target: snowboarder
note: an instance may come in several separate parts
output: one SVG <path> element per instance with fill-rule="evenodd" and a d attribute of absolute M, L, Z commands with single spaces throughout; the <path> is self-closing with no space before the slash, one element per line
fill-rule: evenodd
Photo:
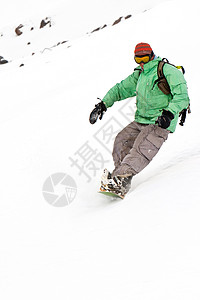
<path fill-rule="evenodd" d="M 137 109 L 135 115 L 135 120 L 125 127 L 115 138 L 113 150 L 113 157 L 115 169 L 111 173 L 105 168 L 101 181 L 101 186 L 100 190 L 104 191 L 113 192 L 123 196 L 127 193 L 130 188 L 132 177 L 144 169 L 158 152 L 162 145 L 167 140 L 169 132 L 174 133 L 178 120 L 179 114 L 182 110 L 187 108 L 189 104 L 189 100 L 186 81 L 182 73 L 172 65 L 166 63 L 163 68 L 164 75 L 170 88 L 170 93 L 165 93 L 159 88 L 157 71 L 159 62 L 163 60 L 156 56 L 148 43 L 140 43 L 135 46 L 134 56 L 135 62 L 139 65 L 130 76 L 118 83 L 108 91 L 103 100 L 96 104 L 90 115 L 90 123 L 94 124 L 98 118 L 102 119 L 104 113 L 113 105 L 115 101 L 120 101 L 136 95 L 136 103 Z"/>

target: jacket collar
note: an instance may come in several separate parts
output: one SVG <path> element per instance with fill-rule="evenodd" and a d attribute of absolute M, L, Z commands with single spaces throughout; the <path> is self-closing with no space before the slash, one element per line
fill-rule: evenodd
<path fill-rule="evenodd" d="M 158 62 L 162 60 L 160 57 L 157 57 L 157 58 L 151 61 L 144 65 L 144 72 L 148 72 L 149 71 L 153 68 L 158 65 Z"/>

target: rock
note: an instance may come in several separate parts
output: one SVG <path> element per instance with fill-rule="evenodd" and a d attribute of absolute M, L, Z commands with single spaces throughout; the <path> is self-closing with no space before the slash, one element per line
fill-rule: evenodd
<path fill-rule="evenodd" d="M 113 26 L 119 23 L 120 21 L 121 23 L 122 17 L 121 17 L 115 21 L 112 25 Z"/>
<path fill-rule="evenodd" d="M 6 61 L 1 55 L 0 58 L 0 64 L 4 64 L 8 63 L 7 59 Z"/>
<path fill-rule="evenodd" d="M 94 29 L 91 33 L 98 31 L 102 28 L 101 27 L 97 27 L 99 28 Z"/>
<path fill-rule="evenodd" d="M 15 28 L 15 33 L 18 35 L 16 36 L 20 36 L 23 32 L 19 29 L 23 28 L 23 26 L 21 23 L 19 26 Z"/>
<path fill-rule="evenodd" d="M 96 32 L 100 30 L 105 28 L 106 27 L 108 26 L 106 24 L 101 27 L 99 27 L 93 30 L 91 33 Z"/>
<path fill-rule="evenodd" d="M 131 15 L 127 15 L 125 18 L 125 20 L 133 16 Z"/>
<path fill-rule="evenodd" d="M 45 27 L 48 23 L 50 28 L 51 26 L 51 22 L 49 18 L 46 18 L 42 20 L 40 24 L 40 29 L 44 27 Z"/>

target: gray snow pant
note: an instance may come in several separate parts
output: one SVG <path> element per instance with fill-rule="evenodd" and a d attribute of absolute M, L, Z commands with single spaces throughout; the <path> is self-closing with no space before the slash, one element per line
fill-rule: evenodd
<path fill-rule="evenodd" d="M 113 176 L 117 175 L 121 175 L 128 174 L 135 175 L 144 169 L 158 152 L 162 145 L 168 138 L 169 131 L 158 126 L 153 124 L 141 124 L 134 121 L 127 126 L 116 136 L 113 149 L 113 157 L 115 168 L 112 174 Z"/>

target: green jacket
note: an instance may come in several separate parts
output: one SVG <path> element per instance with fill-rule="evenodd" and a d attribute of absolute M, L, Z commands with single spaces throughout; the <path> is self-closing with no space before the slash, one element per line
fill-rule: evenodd
<path fill-rule="evenodd" d="M 154 124 L 157 119 L 162 113 L 162 109 L 168 110 L 173 113 L 175 117 L 172 121 L 168 129 L 169 131 L 174 132 L 178 121 L 179 112 L 188 107 L 189 103 L 189 99 L 187 89 L 187 85 L 183 75 L 180 71 L 169 64 L 164 65 L 163 71 L 171 90 L 171 94 L 166 95 L 158 88 L 157 84 L 154 85 L 155 80 L 158 79 L 157 72 L 158 63 L 162 59 L 159 57 L 144 65 L 144 69 L 139 76 L 140 66 L 137 67 L 133 73 L 124 80 L 112 87 L 108 92 L 103 99 L 103 101 L 107 107 L 111 107 L 115 101 L 119 101 L 131 97 L 136 96 L 136 103 L 137 109 L 135 115 L 135 121 L 144 124 Z"/>

